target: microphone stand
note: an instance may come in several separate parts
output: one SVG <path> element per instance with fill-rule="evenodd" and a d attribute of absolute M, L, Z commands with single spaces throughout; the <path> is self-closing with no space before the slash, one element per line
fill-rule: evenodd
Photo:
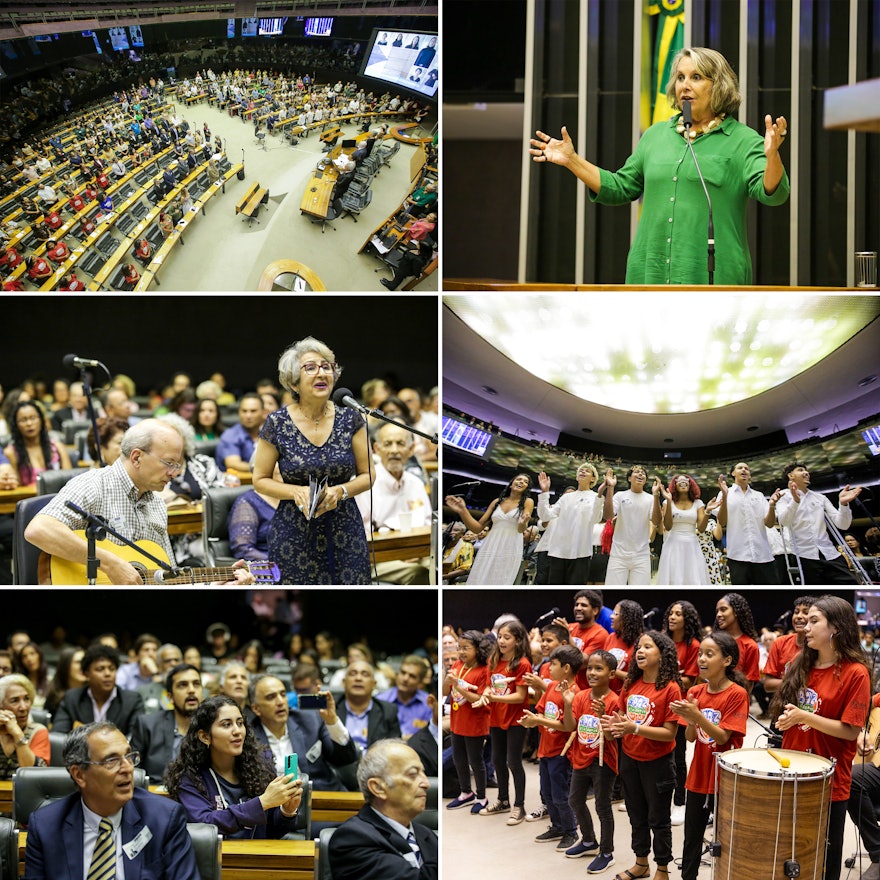
<path fill-rule="evenodd" d="M 97 556 L 96 542 L 105 538 L 108 533 L 169 573 L 174 575 L 179 571 L 168 563 L 154 556 L 114 529 L 100 516 L 90 513 L 71 501 L 65 501 L 66 506 L 87 520 L 86 530 L 87 544 L 87 577 L 88 585 L 95 586 L 100 565 L 100 560 Z"/>
<path fill-rule="evenodd" d="M 99 467 L 103 468 L 105 464 L 102 453 L 101 444 L 99 438 L 96 413 L 93 404 L 92 391 L 89 380 L 89 375 L 84 365 L 80 370 L 81 381 L 83 385 L 83 389 L 87 400 L 87 407 L 94 434 Z M 109 383 L 110 378 L 110 374 L 105 365 L 100 364 L 106 375 Z"/>
<path fill-rule="evenodd" d="M 688 104 L 688 113 L 683 115 L 683 122 L 685 129 L 685 138 L 693 159 L 708 205 L 708 254 L 707 261 L 709 285 L 714 285 L 715 257 L 715 246 L 713 214 L 711 200 L 698 162 L 695 153 L 690 135 L 690 130 L 693 124 Z"/>

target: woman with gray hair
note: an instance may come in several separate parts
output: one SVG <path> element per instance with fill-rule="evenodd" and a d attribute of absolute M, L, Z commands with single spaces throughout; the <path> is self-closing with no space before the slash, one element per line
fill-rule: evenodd
<path fill-rule="evenodd" d="M 35 694 L 34 686 L 25 675 L 11 674 L 0 678 L 0 779 L 6 780 L 11 779 L 17 767 L 48 766 L 50 757 L 50 748 L 47 727 L 36 723 L 29 717 Z"/>
<path fill-rule="evenodd" d="M 281 499 L 269 533 L 269 557 L 279 566 L 283 584 L 370 584 L 370 567 L 364 530 L 354 496 L 371 488 L 366 426 L 360 415 L 348 408 L 337 408 L 330 399 L 341 370 L 332 351 L 323 342 L 308 336 L 287 349 L 279 358 L 279 380 L 295 401 L 268 416 L 261 430 L 253 471 L 253 486 L 259 493 Z M 327 484 L 318 494 L 319 500 L 313 510 L 310 483 Z M 283 482 L 272 479 L 277 462 Z"/>
<path fill-rule="evenodd" d="M 712 202 L 718 268 L 715 276 L 716 284 L 751 285 L 752 269 L 747 237 L 746 213 L 750 197 L 766 205 L 782 205 L 791 191 L 779 152 L 789 128 L 785 117 L 764 116 L 765 130 L 760 133 L 735 119 L 741 100 L 737 77 L 724 56 L 711 49 L 696 47 L 680 51 L 674 58 L 666 93 L 671 107 L 681 112 L 646 129 L 633 154 L 616 173 L 600 168 L 577 155 L 565 126 L 558 140 L 539 130 L 530 142 L 530 152 L 535 162 L 548 162 L 565 166 L 589 188 L 591 201 L 616 206 L 643 197 L 641 217 L 627 261 L 626 284 L 706 284 L 708 279 L 707 243 L 708 215 L 707 199 L 693 160 L 695 154 Z M 686 142 L 692 141 L 693 155 Z M 692 125 L 685 111 L 689 108 Z"/>

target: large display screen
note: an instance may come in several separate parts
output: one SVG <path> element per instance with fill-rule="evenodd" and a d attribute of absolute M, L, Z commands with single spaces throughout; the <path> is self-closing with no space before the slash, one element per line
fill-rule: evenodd
<path fill-rule="evenodd" d="M 259 19 L 259 35 L 264 36 L 275 36 L 280 35 L 284 32 L 284 27 L 287 21 L 287 17 L 277 17 L 275 18 L 263 18 Z"/>
<path fill-rule="evenodd" d="M 453 418 L 447 415 L 442 415 L 442 432 L 441 436 L 442 442 L 463 451 L 476 456 L 483 457 L 487 455 L 493 434 Z"/>
<path fill-rule="evenodd" d="M 242 18 L 242 31 L 241 33 L 242 37 L 253 37 L 257 36 L 258 30 L 258 18 Z"/>
<path fill-rule="evenodd" d="M 388 31 L 375 29 L 360 73 L 431 97 L 436 97 L 439 83 L 439 38 L 435 33 Z"/>
<path fill-rule="evenodd" d="M 304 32 L 305 36 L 331 36 L 333 22 L 333 18 L 307 18 Z"/>
<path fill-rule="evenodd" d="M 115 27 L 107 29 L 110 39 L 112 48 L 117 51 L 124 51 L 130 49 L 127 33 L 125 27 Z"/>

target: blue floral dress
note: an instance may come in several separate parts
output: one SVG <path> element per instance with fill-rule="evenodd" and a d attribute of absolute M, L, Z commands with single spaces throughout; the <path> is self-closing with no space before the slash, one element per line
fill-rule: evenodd
<path fill-rule="evenodd" d="M 292 500 L 281 500 L 274 517 L 269 534 L 269 559 L 280 567 L 282 584 L 341 585 L 367 584 L 371 583 L 369 559 L 364 528 L 355 499 L 349 498 L 339 504 L 337 508 L 308 521 Z M 310 475 L 318 479 L 326 477 L 330 486 L 346 482 L 357 473 L 352 441 L 354 434 L 365 425 L 359 414 L 349 409 L 335 409 L 332 431 L 324 445 L 316 446 L 299 431 L 285 407 L 267 416 L 259 437 L 277 448 L 281 475 L 285 483 L 308 485 Z"/>

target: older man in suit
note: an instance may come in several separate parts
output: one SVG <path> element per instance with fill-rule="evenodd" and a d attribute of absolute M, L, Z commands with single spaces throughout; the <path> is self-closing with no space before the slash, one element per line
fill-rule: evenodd
<path fill-rule="evenodd" d="M 358 782 L 366 804 L 356 816 L 349 819 L 333 833 L 329 846 L 329 858 L 334 880 L 435 880 L 438 876 L 438 845 L 436 835 L 428 828 L 412 820 L 425 810 L 429 784 L 418 755 L 402 739 L 392 739 L 375 742 L 362 757 L 358 772 Z"/>
<path fill-rule="evenodd" d="M 283 772 L 285 756 L 295 752 L 298 756 L 299 770 L 308 775 L 315 790 L 339 791 L 346 790 L 333 768 L 352 763 L 358 759 L 358 749 L 345 726 L 338 717 L 332 695 L 326 691 L 327 708 L 318 710 L 290 710 L 286 689 L 278 677 L 263 674 L 255 676 L 251 681 L 249 689 L 250 704 L 256 718 L 252 726 L 258 742 L 265 747 L 265 757 L 279 774 Z"/>
<path fill-rule="evenodd" d="M 97 721 L 110 721 L 127 736 L 131 731 L 135 717 L 145 712 L 141 695 L 135 691 L 124 690 L 115 684 L 119 663 L 117 651 L 109 646 L 99 644 L 90 646 L 85 652 L 81 661 L 81 668 L 88 682 L 85 686 L 67 691 L 53 719 L 53 731 L 68 733 L 77 726 Z"/>
<path fill-rule="evenodd" d="M 172 700 L 172 709 L 139 716 L 135 719 L 130 740 L 133 750 L 140 752 L 142 764 L 152 782 L 161 782 L 167 766 L 178 754 L 181 742 L 202 699 L 203 692 L 199 670 L 195 666 L 181 663 L 172 668 L 166 676 L 165 687 Z"/>
<path fill-rule="evenodd" d="M 168 799 L 134 787 L 134 768 L 138 760 L 122 732 L 111 723 L 97 722 L 76 728 L 69 736 L 64 748 L 64 760 L 78 791 L 58 801 L 36 810 L 30 817 L 25 859 L 25 880 L 109 880 L 122 876 L 144 880 L 200 880 L 182 806 Z"/>

